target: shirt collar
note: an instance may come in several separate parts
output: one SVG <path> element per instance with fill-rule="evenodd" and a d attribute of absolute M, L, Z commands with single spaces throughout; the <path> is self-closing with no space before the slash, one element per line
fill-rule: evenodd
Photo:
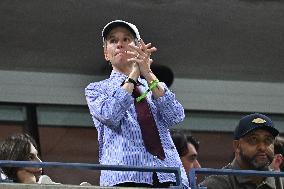
<path fill-rule="evenodd" d="M 112 70 L 110 77 L 111 79 L 115 78 L 118 79 L 116 78 L 121 78 L 126 79 L 128 76 L 118 71 L 114 70 Z"/>
<path fill-rule="evenodd" d="M 114 70 L 112 70 L 110 77 L 110 79 L 114 80 L 113 79 L 117 81 L 117 83 L 121 84 L 122 83 L 128 78 L 128 76 L 118 71 Z M 139 84 L 144 86 L 144 85 L 142 80 L 139 76 L 138 81 Z"/>

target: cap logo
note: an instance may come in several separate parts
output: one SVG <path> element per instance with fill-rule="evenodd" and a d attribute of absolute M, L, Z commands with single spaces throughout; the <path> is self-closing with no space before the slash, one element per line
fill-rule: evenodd
<path fill-rule="evenodd" d="M 260 118 L 257 118 L 253 120 L 252 123 L 261 124 L 265 123 L 266 121 L 264 119 Z"/>

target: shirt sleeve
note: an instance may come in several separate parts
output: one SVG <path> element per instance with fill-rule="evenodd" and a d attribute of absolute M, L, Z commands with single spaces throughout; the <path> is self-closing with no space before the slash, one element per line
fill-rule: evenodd
<path fill-rule="evenodd" d="M 185 116 L 183 107 L 178 101 L 176 98 L 174 93 L 172 92 L 164 85 L 164 88 L 165 92 L 164 96 L 160 97 L 157 99 L 153 99 L 153 101 L 156 106 L 158 110 L 159 115 L 161 116 L 162 120 L 167 127 L 169 127 L 177 124 L 183 121 Z"/>
<path fill-rule="evenodd" d="M 89 85 L 88 85 L 85 90 L 85 94 L 88 106 L 93 119 L 96 119 L 105 125 L 114 127 L 118 127 L 121 120 L 126 112 L 130 107 L 134 100 L 132 96 L 126 91 L 120 87 L 116 87 L 115 89 L 111 89 L 106 87 L 105 86 L 98 83 L 93 83 Z"/>

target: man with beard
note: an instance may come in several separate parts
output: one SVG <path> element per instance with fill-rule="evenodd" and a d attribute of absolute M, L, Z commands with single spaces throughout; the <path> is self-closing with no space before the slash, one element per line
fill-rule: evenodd
<path fill-rule="evenodd" d="M 228 169 L 251 170 L 268 171 L 274 155 L 274 145 L 275 137 L 280 133 L 274 126 L 272 120 L 268 117 L 262 114 L 255 113 L 243 117 L 239 122 L 238 126 L 235 128 L 233 145 L 234 151 L 235 156 L 232 162 L 224 168 Z M 200 185 L 208 188 L 209 189 L 282 189 L 282 182 L 281 178 L 250 176 L 219 175 L 217 176 L 214 175 L 206 178 Z"/>

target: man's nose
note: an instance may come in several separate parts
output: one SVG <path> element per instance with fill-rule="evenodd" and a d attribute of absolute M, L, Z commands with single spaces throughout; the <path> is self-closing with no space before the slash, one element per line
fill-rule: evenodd
<path fill-rule="evenodd" d="M 195 160 L 194 164 L 194 168 L 201 168 L 201 166 L 199 162 L 197 161 L 199 160 Z"/>
<path fill-rule="evenodd" d="M 267 147 L 267 146 L 264 142 L 260 142 L 258 145 L 258 149 L 263 152 L 266 151 Z"/>
<path fill-rule="evenodd" d="M 120 48 L 118 49 L 123 48 L 124 42 L 121 40 L 120 39 L 117 43 L 117 48 Z"/>

